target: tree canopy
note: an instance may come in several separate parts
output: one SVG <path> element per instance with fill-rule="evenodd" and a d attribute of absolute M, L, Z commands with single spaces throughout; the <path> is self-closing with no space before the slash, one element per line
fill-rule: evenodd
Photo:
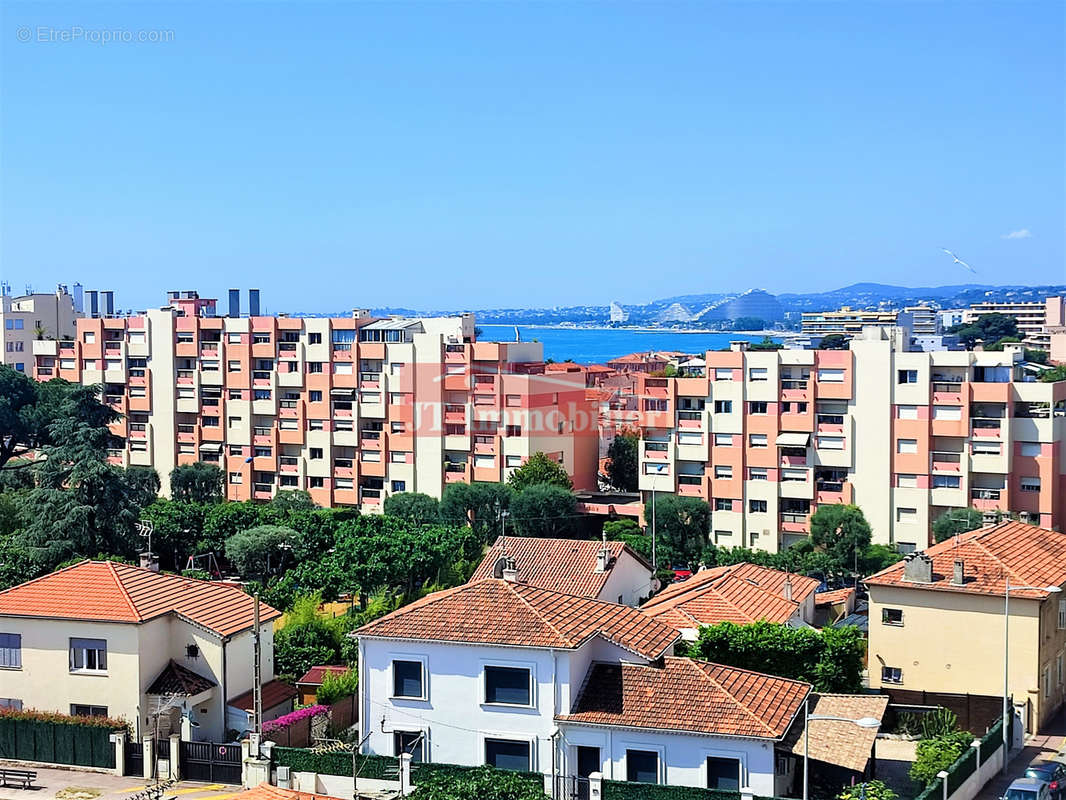
<path fill-rule="evenodd" d="M 637 432 L 619 432 L 612 441 L 607 452 L 607 477 L 612 487 L 619 491 L 634 492 L 638 490 L 638 476 L 639 464 L 638 451 L 639 437 Z"/>
<path fill-rule="evenodd" d="M 657 560 L 663 565 L 696 565 L 709 541 L 711 514 L 709 505 L 700 499 L 692 497 L 682 497 L 672 494 L 656 494 L 654 502 L 650 501 L 645 505 L 644 517 L 650 527 L 654 518 L 656 538 Z"/>
<path fill-rule="evenodd" d="M 203 462 L 177 466 L 170 472 L 170 490 L 171 498 L 178 501 L 202 503 L 217 503 L 223 499 L 223 472 L 219 466 Z"/>
<path fill-rule="evenodd" d="M 440 502 L 435 498 L 423 493 L 413 492 L 403 492 L 389 495 L 385 500 L 383 510 L 386 515 L 396 517 L 416 525 L 436 523 L 441 520 Z"/>
<path fill-rule="evenodd" d="M 944 541 L 956 534 L 966 532 L 980 528 L 983 522 L 983 512 L 975 508 L 959 508 L 946 511 L 935 519 L 932 526 L 933 535 L 936 542 Z"/>
<path fill-rule="evenodd" d="M 518 493 L 511 502 L 509 520 L 520 535 L 535 537 L 565 537 L 575 529 L 576 501 L 570 490 L 554 484 L 534 484 Z"/>
<path fill-rule="evenodd" d="M 558 462 L 542 452 L 536 452 L 522 465 L 513 471 L 508 481 L 512 489 L 519 492 L 531 486 L 544 484 L 557 486 L 567 490 L 572 490 L 572 482 L 566 471 Z"/>
<path fill-rule="evenodd" d="M 828 334 L 822 337 L 818 345 L 818 350 L 845 350 L 849 348 L 848 338 L 840 334 Z"/>
<path fill-rule="evenodd" d="M 236 533 L 225 541 L 225 556 L 242 578 L 256 578 L 265 579 L 281 571 L 287 561 L 292 560 L 292 551 L 299 538 L 299 534 L 293 529 L 275 525 L 261 525 Z"/>
<path fill-rule="evenodd" d="M 811 537 L 812 544 L 826 554 L 831 560 L 830 565 L 834 572 L 841 573 L 851 570 L 857 570 L 859 559 L 871 543 L 872 531 L 861 510 L 857 505 L 843 504 L 820 505 L 810 519 Z"/>
<path fill-rule="evenodd" d="M 948 333 L 956 334 L 962 344 L 971 350 L 978 342 L 994 343 L 1008 337 L 1017 337 L 1018 333 L 1017 322 L 1014 317 L 997 313 L 981 314 L 973 323 L 961 323 L 948 329 Z"/>

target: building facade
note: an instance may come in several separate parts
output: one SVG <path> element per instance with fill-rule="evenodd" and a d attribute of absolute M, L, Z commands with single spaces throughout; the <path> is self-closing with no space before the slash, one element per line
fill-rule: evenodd
<path fill-rule="evenodd" d="M 2 354 L 2 363 L 12 367 L 18 371 L 32 374 L 34 366 L 33 343 L 36 339 L 69 337 L 74 335 L 77 319 L 83 315 L 76 310 L 74 297 L 66 291 L 66 287 L 60 285 L 54 293 L 36 293 L 15 297 L 6 293 L 0 294 L 0 333 L 3 337 Z"/>
<path fill-rule="evenodd" d="M 1043 302 L 991 302 L 972 304 L 964 319 L 967 323 L 976 321 L 981 315 L 996 313 L 1014 318 L 1017 324 L 1020 337 L 1032 347 L 1047 350 L 1050 346 L 1050 328 L 1066 325 L 1066 297 L 1046 297 Z"/>
<path fill-rule="evenodd" d="M 55 377 L 104 387 L 104 397 L 123 417 L 111 427 L 120 442 L 111 453 L 112 463 L 154 466 L 167 492 L 170 471 L 176 466 L 205 460 L 225 470 L 229 500 L 268 499 L 281 489 L 305 489 L 322 506 L 351 505 L 373 510 L 392 492 L 417 491 L 439 497 L 447 483 L 459 481 L 501 481 L 538 450 L 560 460 L 578 488 L 595 488 L 598 424 L 595 406 L 585 399 L 585 377 L 579 373 L 545 374 L 540 343 L 477 343 L 472 316 L 429 319 L 377 319 L 357 311 L 351 318 L 215 317 L 213 303 L 176 293 L 169 306 L 124 318 L 78 319 L 75 339 L 34 342 L 35 374 L 40 381 Z"/>
<path fill-rule="evenodd" d="M 942 513 L 974 506 L 986 512 L 1011 511 L 1048 528 L 1066 526 L 1066 383 L 1036 383 L 1021 368 L 1021 347 L 998 352 L 915 352 L 906 347 L 906 331 L 868 329 L 845 350 L 788 350 L 756 352 L 739 343 L 729 352 L 708 352 L 706 378 L 641 378 L 640 488 L 647 498 L 653 490 L 701 498 L 711 504 L 713 540 L 720 545 L 779 550 L 808 535 L 810 514 L 821 504 L 856 503 L 872 525 L 875 542 L 897 544 L 904 552 L 926 547 L 932 522 Z"/>
<path fill-rule="evenodd" d="M 801 330 L 803 334 L 813 336 L 840 335 L 850 337 L 859 335 L 865 327 L 876 327 L 885 328 L 904 327 L 913 330 L 913 318 L 909 311 L 852 309 L 846 306 L 836 311 L 802 312 Z"/>

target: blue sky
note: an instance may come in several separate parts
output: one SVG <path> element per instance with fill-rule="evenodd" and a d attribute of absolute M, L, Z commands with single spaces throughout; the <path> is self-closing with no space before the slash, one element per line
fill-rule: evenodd
<path fill-rule="evenodd" d="M 715 3 L 503 2 L 4 4 L 0 42 L 0 271 L 17 288 L 65 282 L 116 288 L 121 307 L 158 305 L 167 289 L 195 288 L 219 298 L 229 286 L 260 286 L 269 309 L 316 311 L 383 305 L 440 308 L 634 302 L 684 293 L 763 287 L 772 292 L 824 290 L 863 280 L 909 285 L 1066 282 L 1064 174 L 1064 7 L 1058 2 Z M 167 42 L 39 41 L 81 31 L 169 31 Z M 941 246 L 957 251 L 979 274 L 952 265 Z"/>

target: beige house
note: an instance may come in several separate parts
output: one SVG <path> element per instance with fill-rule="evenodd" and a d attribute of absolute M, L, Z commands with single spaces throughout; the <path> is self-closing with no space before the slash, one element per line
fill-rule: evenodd
<path fill-rule="evenodd" d="M 1000 714 L 1004 684 L 1004 595 L 1008 580 L 1011 587 L 1066 586 L 1066 534 L 1013 521 L 966 533 L 935 545 L 867 579 L 869 594 L 869 667 L 871 688 L 883 690 L 897 702 L 925 702 L 969 709 L 969 728 L 976 733 Z M 1066 687 L 1066 600 L 1062 594 L 1040 589 L 1011 588 L 1009 610 L 1009 693 L 1028 731 L 1040 730 L 1062 706 Z"/>
<path fill-rule="evenodd" d="M 0 592 L 0 707 L 31 708 L 68 714 L 107 716 L 126 719 L 136 739 L 149 734 L 167 735 L 180 732 L 185 741 L 224 741 L 247 728 L 246 704 L 237 700 L 252 688 L 254 667 L 254 598 L 234 587 L 166 574 L 115 562 L 86 561 Z M 261 671 L 265 696 L 273 681 L 273 620 L 280 612 L 260 603 Z M 288 710 L 296 693 L 290 686 Z"/>

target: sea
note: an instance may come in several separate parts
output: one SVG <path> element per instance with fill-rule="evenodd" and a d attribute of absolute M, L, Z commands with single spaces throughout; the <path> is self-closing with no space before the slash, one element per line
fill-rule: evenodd
<path fill-rule="evenodd" d="M 578 363 L 600 363 L 629 353 L 649 351 L 674 351 L 696 354 L 728 347 L 730 342 L 739 340 L 762 341 L 765 334 L 702 332 L 644 329 L 580 328 L 518 325 L 518 330 L 521 341 L 538 341 L 543 343 L 545 359 L 560 361 L 571 360 Z M 479 324 L 481 341 L 515 341 L 515 325 Z"/>

